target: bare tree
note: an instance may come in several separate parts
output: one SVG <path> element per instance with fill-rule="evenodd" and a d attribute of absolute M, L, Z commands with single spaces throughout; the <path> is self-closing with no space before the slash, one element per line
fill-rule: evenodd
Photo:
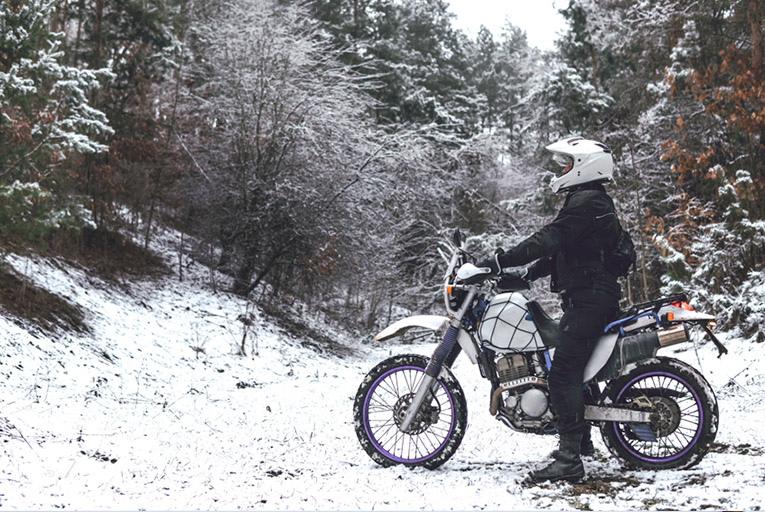
<path fill-rule="evenodd" d="M 315 25 L 299 7 L 282 7 L 277 11 L 268 0 L 238 0 L 222 3 L 224 7 L 200 20 L 196 27 L 196 56 L 201 66 L 194 66 L 186 81 L 193 84 L 185 93 L 185 122 L 177 139 L 193 163 L 189 185 L 193 195 L 192 216 L 201 231 L 212 231 L 223 251 L 223 264 L 230 265 L 235 277 L 234 291 L 247 295 L 270 274 L 280 271 L 286 279 L 305 279 L 308 275 L 332 271 L 333 255 L 356 228 L 359 200 L 382 146 L 375 141 L 376 131 L 367 118 L 372 105 L 364 91 L 365 84 L 350 68 L 339 63 Z"/>

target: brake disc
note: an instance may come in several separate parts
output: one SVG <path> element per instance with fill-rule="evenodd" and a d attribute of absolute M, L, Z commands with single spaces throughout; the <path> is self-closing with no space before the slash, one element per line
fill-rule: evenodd
<path fill-rule="evenodd" d="M 651 399 L 652 405 L 651 428 L 657 437 L 665 437 L 673 433 L 678 427 L 681 420 L 681 411 L 679 406 L 674 400 L 664 397 L 655 397 Z"/>
<path fill-rule="evenodd" d="M 434 424 L 438 422 L 440 411 L 438 407 L 432 405 L 427 407 L 423 406 L 412 422 L 409 429 L 406 433 L 412 435 L 418 435 L 423 433 Z M 394 421 L 399 430 L 414 397 L 414 392 L 400 397 L 395 404 L 393 413 Z"/>

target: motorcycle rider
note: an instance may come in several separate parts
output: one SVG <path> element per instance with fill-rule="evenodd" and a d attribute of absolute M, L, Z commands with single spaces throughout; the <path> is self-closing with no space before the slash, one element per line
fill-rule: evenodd
<path fill-rule="evenodd" d="M 546 146 L 563 171 L 550 182 L 554 193 L 567 193 L 564 204 L 554 220 L 510 250 L 475 264 L 495 275 L 535 262 L 520 275 L 528 281 L 551 275 L 551 291 L 561 294 L 563 315 L 560 321 L 559 342 L 555 352 L 549 376 L 550 398 L 557 417 L 560 442 L 552 463 L 540 470 L 530 473 L 528 478 L 531 482 L 567 480 L 576 481 L 585 476 L 580 454 L 594 451 L 584 416 L 583 372 L 586 364 L 603 329 L 617 313 L 621 290 L 616 274 L 608 270 L 608 256 L 613 252 L 620 230 L 613 202 L 602 185 L 613 177 L 613 157 L 605 144 L 579 137 L 571 137 Z"/>

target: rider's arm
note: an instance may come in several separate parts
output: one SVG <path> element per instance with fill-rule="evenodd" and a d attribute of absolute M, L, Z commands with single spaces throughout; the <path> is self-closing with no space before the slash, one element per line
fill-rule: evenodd
<path fill-rule="evenodd" d="M 534 262 L 528 269 L 526 276 L 527 281 L 532 281 L 551 275 L 554 263 L 554 256 L 550 256 L 541 258 Z"/>
<path fill-rule="evenodd" d="M 522 266 L 538 259 L 554 255 L 570 244 L 574 242 L 592 229 L 596 210 L 592 202 L 589 191 L 582 191 L 573 195 L 554 220 L 510 250 L 497 256 L 497 260 L 501 268 Z"/>

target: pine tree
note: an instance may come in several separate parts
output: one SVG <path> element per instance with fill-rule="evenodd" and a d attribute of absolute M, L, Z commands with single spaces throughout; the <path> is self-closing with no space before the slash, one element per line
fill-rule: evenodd
<path fill-rule="evenodd" d="M 94 69 L 107 67 L 111 73 L 111 78 L 89 96 L 91 103 L 107 115 L 115 132 L 112 138 L 109 152 L 85 158 L 79 170 L 80 178 L 90 199 L 96 222 L 106 224 L 111 218 L 115 203 L 127 206 L 135 216 L 142 214 L 147 218 L 151 217 L 151 208 L 161 190 L 160 185 L 167 174 L 162 171 L 168 167 L 166 151 L 171 133 L 173 101 L 163 84 L 180 64 L 180 46 L 177 35 L 183 31 L 184 0 L 78 0 L 63 2 L 55 20 L 68 35 L 64 49 L 73 65 Z"/>
<path fill-rule="evenodd" d="M 718 310 L 737 311 L 736 315 L 726 316 L 724 325 L 741 327 L 747 337 L 757 331 L 762 316 L 743 303 L 763 300 L 757 284 L 762 281 L 765 235 L 762 220 L 765 215 L 765 170 L 763 133 L 765 129 L 765 90 L 762 79 L 763 60 L 761 4 L 756 1 L 731 1 L 724 4 L 725 9 L 711 9 L 707 2 L 693 4 L 676 23 L 676 44 L 672 51 L 673 62 L 667 77 L 675 113 L 674 134 L 665 141 L 663 157 L 671 166 L 678 189 L 677 208 L 672 214 L 673 222 L 665 228 L 663 237 L 684 263 L 672 277 L 692 278 L 692 288 L 703 290 L 702 299 Z"/>
<path fill-rule="evenodd" d="M 0 181 L 3 195 L 8 201 L 0 231 L 24 233 L 23 225 L 28 225 L 28 233 L 38 233 L 38 224 L 26 222 L 31 217 L 42 220 L 45 225 L 53 227 L 77 217 L 84 221 L 78 202 L 71 193 L 70 172 L 78 156 L 102 153 L 108 149 L 102 141 L 113 132 L 104 113 L 92 106 L 89 101 L 89 95 L 100 87 L 100 81 L 110 78 L 111 74 L 105 69 L 79 69 L 65 64 L 61 44 L 62 34 L 49 32 L 49 24 L 55 5 L 46 0 L 4 1 L 0 6 Z M 24 201 L 14 200 L 27 196 L 29 209 L 24 208 Z"/>

